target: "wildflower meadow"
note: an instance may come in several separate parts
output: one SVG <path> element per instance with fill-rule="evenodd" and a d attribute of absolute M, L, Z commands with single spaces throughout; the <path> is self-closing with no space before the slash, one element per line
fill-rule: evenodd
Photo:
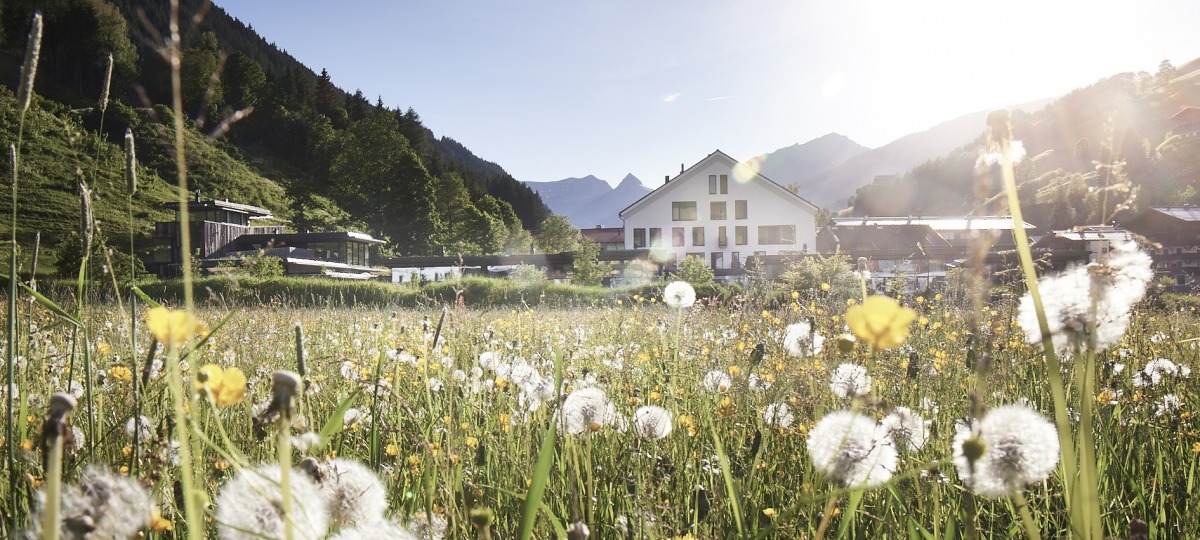
<path fill-rule="evenodd" d="M 1134 242 L 1119 246 L 1097 263 L 1039 276 L 1020 226 L 1016 227 L 1023 278 L 989 286 L 888 294 L 868 291 L 865 271 L 852 276 L 849 289 L 825 283 L 801 289 L 766 281 L 724 298 L 701 298 L 687 281 L 662 279 L 643 292 L 549 305 L 448 303 L 421 308 L 325 307 L 230 302 L 193 291 L 186 259 L 183 302 L 165 306 L 132 283 L 117 286 L 125 295 L 104 299 L 86 292 L 83 269 L 76 290 L 47 295 L 11 274 L 8 281 L 3 480 L 0 484 L 0 536 L 8 538 L 569 539 L 864 538 L 1187 538 L 1200 536 L 1194 481 L 1200 452 L 1193 368 L 1200 360 L 1200 329 L 1193 302 L 1156 291 L 1148 254 Z M 992 163 L 1005 179 L 1013 220 L 1022 223 L 1011 166 L 1018 153 L 1003 113 L 991 118 Z M 10 148 L 14 196 L 9 268 L 17 269 L 16 183 L 20 180 L 20 140 Z M 37 18 L 19 96 L 27 110 L 42 24 Z M 186 163 L 179 161 L 182 220 L 186 220 Z M 175 142 L 182 149 L 182 121 L 176 104 Z"/>

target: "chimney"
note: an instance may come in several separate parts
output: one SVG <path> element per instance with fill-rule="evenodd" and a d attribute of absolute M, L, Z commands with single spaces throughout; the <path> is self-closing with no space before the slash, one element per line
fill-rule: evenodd
<path fill-rule="evenodd" d="M 685 170 L 685 166 L 683 162 L 682 164 L 681 162 L 680 173 L 683 173 Z"/>
<path fill-rule="evenodd" d="M 670 179 L 670 177 L 669 175 L 665 175 L 664 182 L 664 184 L 668 183 Z"/>

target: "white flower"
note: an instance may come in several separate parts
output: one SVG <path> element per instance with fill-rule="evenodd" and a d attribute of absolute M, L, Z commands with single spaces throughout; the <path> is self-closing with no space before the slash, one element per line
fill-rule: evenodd
<path fill-rule="evenodd" d="M 147 441 L 154 436 L 154 429 L 153 422 L 148 418 L 144 416 L 132 417 L 125 423 L 125 431 L 128 437 L 132 439 L 136 432 L 140 441 Z"/>
<path fill-rule="evenodd" d="M 1059 445 L 1055 427 L 1036 411 L 1019 405 L 1007 405 L 990 410 L 978 423 L 974 430 L 960 428 L 953 444 L 954 461 L 960 478 L 978 494 L 993 498 L 1014 494 L 1027 484 L 1042 481 L 1055 470 L 1059 457 Z M 979 457 L 972 462 L 968 456 L 979 452 Z"/>
<path fill-rule="evenodd" d="M 1165 394 L 1157 404 L 1155 415 L 1157 417 L 1171 415 L 1181 409 L 1182 405 L 1181 399 L 1176 394 Z"/>
<path fill-rule="evenodd" d="M 831 377 L 830 388 L 834 395 L 840 398 L 852 398 L 870 393 L 872 380 L 864 366 L 844 362 L 837 367 Z"/>
<path fill-rule="evenodd" d="M 60 534 L 64 538 L 132 538 L 147 524 L 152 513 L 153 500 L 149 492 L 135 479 L 116 474 L 101 466 L 90 465 L 84 471 L 78 484 L 63 487 L 60 498 Z M 43 520 L 40 515 L 33 519 L 32 539 L 42 537 L 40 527 Z M 37 497 L 39 514 L 45 510 L 45 490 L 39 490 Z"/>
<path fill-rule="evenodd" d="M 772 386 L 771 382 L 758 376 L 752 372 L 747 379 L 747 385 L 749 389 L 757 391 L 764 391 L 769 390 Z"/>
<path fill-rule="evenodd" d="M 895 471 L 898 457 L 894 443 L 877 429 L 876 423 L 868 417 L 849 411 L 831 412 L 821 419 L 809 433 L 807 447 L 815 468 L 828 476 L 830 480 L 845 487 L 873 487 L 887 481 Z"/>
<path fill-rule="evenodd" d="M 408 531 L 398 524 L 388 520 L 383 520 L 342 529 L 329 538 L 331 540 L 418 540 L 417 536 Z"/>
<path fill-rule="evenodd" d="M 1096 350 L 1103 350 L 1120 341 L 1128 325 L 1133 307 L 1144 296 L 1148 283 L 1154 278 L 1150 257 L 1138 249 L 1135 242 L 1127 242 L 1114 247 L 1107 259 L 1090 265 L 1075 267 L 1057 275 L 1041 278 L 1038 283 L 1049 331 L 1056 351 L 1061 355 L 1084 350 L 1090 346 L 1089 339 L 1093 339 Z M 1028 342 L 1032 344 L 1041 343 L 1042 336 L 1031 296 L 1027 294 L 1021 300 L 1017 321 L 1024 331 Z M 1088 334 L 1093 311 L 1095 335 Z"/>
<path fill-rule="evenodd" d="M 673 281 L 664 288 L 663 296 L 664 302 L 670 307 L 678 309 L 688 308 L 693 306 L 696 300 L 696 294 L 694 288 L 688 283 L 684 281 Z"/>
<path fill-rule="evenodd" d="M 652 440 L 658 440 L 667 437 L 671 432 L 673 427 L 672 420 L 672 414 L 665 408 L 650 405 L 641 407 L 635 411 L 633 418 L 634 430 L 641 438 Z"/>
<path fill-rule="evenodd" d="M 298 451 L 303 453 L 307 452 L 320 442 L 320 435 L 315 432 L 309 431 L 304 433 L 296 435 L 292 435 L 290 439 L 293 447 Z"/>
<path fill-rule="evenodd" d="M 615 407 L 601 388 L 594 387 L 577 390 L 571 393 L 563 402 L 560 414 L 560 429 L 567 434 L 576 435 L 584 432 L 591 428 L 593 424 L 600 426 L 604 426 L 613 422 L 616 416 Z"/>
<path fill-rule="evenodd" d="M 818 354 L 822 351 L 825 337 L 814 331 L 811 325 L 806 322 L 799 322 L 790 325 L 786 328 L 783 340 L 783 344 L 788 353 L 793 356 L 809 356 Z"/>
<path fill-rule="evenodd" d="M 316 482 L 321 494 L 330 502 L 332 523 L 335 527 L 349 527 L 365 525 L 382 521 L 387 508 L 387 490 L 382 480 L 367 467 L 357 461 L 341 458 L 322 463 L 312 458 L 306 458 L 299 466 Z"/>
<path fill-rule="evenodd" d="M 880 427 L 888 434 L 901 450 L 914 452 L 920 450 L 928 440 L 930 422 L 915 414 L 908 407 L 895 407 L 891 413 L 880 421 Z"/>
<path fill-rule="evenodd" d="M 725 371 L 712 370 L 707 373 L 703 379 L 702 384 L 705 389 L 712 392 L 722 392 L 731 388 L 731 378 Z"/>
<path fill-rule="evenodd" d="M 1142 370 L 1132 374 L 1132 382 L 1134 387 L 1156 386 L 1163 381 L 1164 376 L 1178 376 L 1186 378 L 1190 375 L 1190 368 L 1178 365 L 1166 358 L 1159 358 L 1149 362 Z"/>
<path fill-rule="evenodd" d="M 222 489 L 216 500 L 216 517 L 220 539 L 225 540 L 244 540 L 270 538 L 283 538 L 285 531 L 282 507 L 282 491 L 280 487 L 281 470 L 277 464 L 265 464 L 253 469 L 241 469 Z M 328 499 L 322 495 L 317 485 L 301 470 L 294 468 L 289 476 L 291 492 L 291 514 L 293 539 L 315 540 L 325 537 L 330 517 Z"/>
<path fill-rule="evenodd" d="M 794 421 L 794 415 L 786 403 L 779 402 L 767 405 L 762 414 L 763 421 L 768 425 L 786 429 L 791 427 Z"/>

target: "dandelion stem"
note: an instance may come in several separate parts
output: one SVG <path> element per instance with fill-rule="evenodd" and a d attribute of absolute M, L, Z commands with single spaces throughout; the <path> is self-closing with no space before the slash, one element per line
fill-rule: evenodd
<path fill-rule="evenodd" d="M 1081 503 L 1073 497 L 1077 476 L 1076 461 L 1072 449 L 1074 449 L 1065 390 L 1062 378 L 1060 360 L 1055 351 L 1048 322 L 1037 282 L 1037 274 L 1033 263 L 1030 246 L 1023 219 L 1009 146 L 1009 136 L 998 138 L 1001 169 L 1011 215 L 1014 224 L 1013 234 L 1026 284 L 1035 310 L 1042 338 L 1041 343 L 1047 363 L 1047 375 L 1055 408 L 1055 421 L 1059 438 L 1063 476 L 1064 493 L 1072 520 L 1078 526 L 1085 525 Z"/>
<path fill-rule="evenodd" d="M 1041 540 L 1041 536 L 1040 529 L 1033 517 L 1027 501 L 1019 489 L 1012 497 L 1012 501 L 1017 507 L 1024 528 L 1028 537 L 1032 540 Z"/>
<path fill-rule="evenodd" d="M 280 485 L 282 494 L 281 503 L 281 510 L 283 514 L 284 532 L 285 539 L 292 540 L 294 530 L 292 507 L 292 496 L 290 478 L 291 463 L 290 416 L 285 410 L 278 420 L 278 455 L 280 470 Z"/>
<path fill-rule="evenodd" d="M 48 456 L 45 487 L 46 485 L 46 506 L 42 524 L 43 536 L 44 540 L 57 540 L 60 536 L 59 516 L 61 509 L 62 467 L 64 444 L 63 438 L 59 433 L 52 437 Z"/>

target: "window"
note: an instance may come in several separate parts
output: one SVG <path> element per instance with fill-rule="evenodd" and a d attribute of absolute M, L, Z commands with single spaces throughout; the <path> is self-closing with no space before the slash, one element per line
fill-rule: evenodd
<path fill-rule="evenodd" d="M 708 175 L 709 185 L 709 194 L 717 194 L 718 184 L 717 175 Z"/>
<path fill-rule="evenodd" d="M 727 219 L 727 205 L 725 201 L 717 201 L 713 202 L 710 202 L 710 220 L 723 220 Z"/>
<path fill-rule="evenodd" d="M 672 227 L 672 246 L 677 247 L 684 246 L 685 230 L 683 227 Z"/>
<path fill-rule="evenodd" d="M 705 231 L 704 227 L 692 227 L 692 246 L 703 246 L 705 242 Z"/>
<path fill-rule="evenodd" d="M 727 233 L 727 227 L 721 225 L 718 229 L 718 246 L 723 247 L 727 246 L 728 242 Z"/>
<path fill-rule="evenodd" d="M 646 228 L 633 228 L 633 248 L 636 249 L 645 248 L 647 244 L 646 243 Z"/>
<path fill-rule="evenodd" d="M 649 228 L 649 243 L 650 247 L 662 247 L 662 228 Z"/>
<path fill-rule="evenodd" d="M 720 175 L 720 194 L 728 194 L 728 175 Z"/>
<path fill-rule="evenodd" d="M 746 245 L 748 242 L 748 226 L 735 226 L 735 245 Z"/>
<path fill-rule="evenodd" d="M 697 206 L 695 201 L 681 201 L 672 203 L 672 221 L 693 221 L 697 220 Z"/>
<path fill-rule="evenodd" d="M 715 270 L 724 268 L 723 252 L 711 252 L 711 268 Z"/>
<path fill-rule="evenodd" d="M 743 219 L 747 219 L 747 200 L 735 200 L 735 219 L 741 220 Z"/>
<path fill-rule="evenodd" d="M 794 245 L 796 238 L 795 229 L 795 225 L 777 225 L 773 226 L 758 226 L 758 243 L 761 245 Z"/>

